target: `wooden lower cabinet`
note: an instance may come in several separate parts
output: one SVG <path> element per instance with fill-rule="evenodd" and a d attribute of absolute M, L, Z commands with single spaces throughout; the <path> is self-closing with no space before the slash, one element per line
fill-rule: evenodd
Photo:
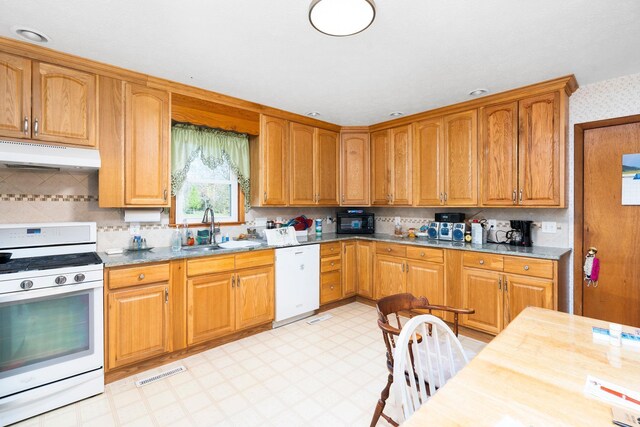
<path fill-rule="evenodd" d="M 357 241 L 357 294 L 367 298 L 374 298 L 373 279 L 374 251 L 374 242 L 366 241 Z"/>
<path fill-rule="evenodd" d="M 254 268 L 238 271 L 236 278 L 235 298 L 236 310 L 236 330 L 242 329 L 274 320 L 274 270 L 273 265 L 268 267 Z"/>
<path fill-rule="evenodd" d="M 407 261 L 407 292 L 411 293 L 415 296 L 419 297 L 423 296 L 427 298 L 431 304 L 445 305 L 444 286 L 444 265 L 435 263 L 415 261 Z"/>
<path fill-rule="evenodd" d="M 235 328 L 235 307 L 233 295 L 233 286 L 235 282 L 235 273 L 224 273 L 200 276 L 187 280 L 187 344 L 191 345 L 210 340 L 233 332 Z"/>
<path fill-rule="evenodd" d="M 509 323 L 523 310 L 528 306 L 532 306 L 550 309 L 554 309 L 553 296 L 554 281 L 552 280 L 529 277 L 518 275 L 505 275 L 504 288 L 506 297 L 505 302 L 505 322 Z"/>
<path fill-rule="evenodd" d="M 357 245 L 356 241 L 342 242 L 342 289 L 343 297 L 347 297 L 355 295 L 357 290 L 357 278 L 358 270 L 357 261 L 358 257 L 357 250 Z"/>
<path fill-rule="evenodd" d="M 503 326 L 503 304 L 502 277 L 501 273 L 490 271 L 480 270 L 468 268 L 464 268 L 462 276 L 463 294 L 463 307 L 475 309 L 475 313 L 467 316 L 463 316 L 462 325 L 487 332 L 496 334 L 500 332 Z"/>
<path fill-rule="evenodd" d="M 387 296 L 406 292 L 406 267 L 404 259 L 386 255 L 376 255 L 375 260 L 374 274 L 375 280 L 374 284 L 375 298 L 379 299 Z"/>
<path fill-rule="evenodd" d="M 129 289 L 110 292 L 107 298 L 108 338 L 108 369 L 116 368 L 166 353 L 171 351 L 171 341 L 170 337 L 171 323 L 169 306 L 170 284 L 168 281 L 146 286 L 142 286 Z"/>
<path fill-rule="evenodd" d="M 321 272 L 320 283 L 320 305 L 322 305 L 340 300 L 342 297 L 341 270 L 338 270 L 322 273 Z"/>

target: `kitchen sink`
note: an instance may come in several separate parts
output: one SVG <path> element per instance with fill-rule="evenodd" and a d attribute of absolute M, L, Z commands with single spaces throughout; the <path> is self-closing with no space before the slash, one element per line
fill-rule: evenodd
<path fill-rule="evenodd" d="M 201 245 L 199 246 L 190 246 L 182 247 L 182 250 L 187 251 L 213 251 L 222 249 L 224 249 L 217 245 Z"/>

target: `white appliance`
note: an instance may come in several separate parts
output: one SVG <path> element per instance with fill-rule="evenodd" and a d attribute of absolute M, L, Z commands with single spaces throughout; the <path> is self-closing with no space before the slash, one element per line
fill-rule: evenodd
<path fill-rule="evenodd" d="M 0 265 L 0 384 L 0 425 L 7 425 L 100 393 L 104 392 L 103 347 L 103 262 L 96 253 L 96 223 L 50 223 L 44 224 L 0 225 L 0 252 L 12 252 L 11 260 Z"/>
<path fill-rule="evenodd" d="M 320 250 L 317 244 L 275 249 L 275 316 L 274 327 L 281 326 L 314 314 L 319 307 Z"/>
<path fill-rule="evenodd" d="M 100 153 L 97 149 L 80 148 L 15 141 L 0 140 L 0 168 L 37 169 L 45 169 L 62 170 L 60 169 L 88 170 L 99 169 L 101 165 Z"/>

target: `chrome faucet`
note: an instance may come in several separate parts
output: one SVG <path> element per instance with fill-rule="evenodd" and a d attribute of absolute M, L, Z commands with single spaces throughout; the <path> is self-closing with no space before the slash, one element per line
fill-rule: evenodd
<path fill-rule="evenodd" d="M 208 244 L 218 245 L 217 244 L 215 236 L 216 231 L 215 222 L 215 213 L 211 207 L 207 207 L 204 212 L 204 215 L 202 221 L 203 224 L 209 223 L 209 229 Z"/>

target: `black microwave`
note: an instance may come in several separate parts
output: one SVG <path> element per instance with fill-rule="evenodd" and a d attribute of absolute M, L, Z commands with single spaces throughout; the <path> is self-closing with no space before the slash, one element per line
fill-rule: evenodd
<path fill-rule="evenodd" d="M 336 232 L 339 234 L 375 234 L 375 218 L 373 213 L 369 213 L 362 211 L 346 211 L 344 212 L 337 212 L 336 216 L 337 220 L 337 225 Z"/>

